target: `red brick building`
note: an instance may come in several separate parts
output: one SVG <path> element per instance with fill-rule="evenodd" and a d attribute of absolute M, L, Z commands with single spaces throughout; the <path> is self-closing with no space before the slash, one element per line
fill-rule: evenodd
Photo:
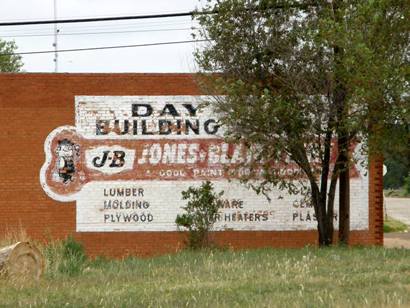
<path fill-rule="evenodd" d="M 183 247 L 183 235 L 169 227 L 161 227 L 165 230 L 148 227 L 137 229 L 106 228 L 102 231 L 92 231 L 93 227 L 78 232 L 77 220 L 86 220 L 87 212 L 76 213 L 76 201 L 58 202 L 45 193 L 40 182 L 40 171 L 45 161 L 44 145 L 47 137 L 55 128 L 67 125 L 76 126 L 76 97 L 124 97 L 128 96 L 145 97 L 197 96 L 201 94 L 195 82 L 195 76 L 190 74 L 70 74 L 22 73 L 20 74 L 0 74 L 0 150 L 2 154 L 0 162 L 0 234 L 6 231 L 23 227 L 32 238 L 39 240 L 61 239 L 71 234 L 85 245 L 87 252 L 91 255 L 123 256 L 129 254 L 145 256 L 173 252 Z M 213 236 L 219 244 L 236 248 L 268 247 L 299 247 L 318 242 L 315 229 L 295 227 L 277 229 L 267 225 L 261 227 L 252 220 L 257 218 L 253 215 L 249 230 L 244 227 L 236 227 L 214 232 Z M 382 245 L 383 239 L 382 160 L 373 160 L 369 165 L 368 190 L 368 207 L 366 206 L 366 226 L 353 230 L 351 238 L 353 244 L 371 245 Z M 117 179 L 128 174 L 126 170 L 117 174 L 110 174 L 110 179 Z M 97 171 L 84 171 L 86 176 L 98 178 Z M 155 142 L 161 145 L 165 142 L 159 136 L 157 141 L 148 141 L 152 146 Z M 178 179 L 170 177 L 167 182 L 169 186 L 173 179 L 179 184 Z M 125 147 L 132 141 L 123 140 L 121 144 Z M 184 111 L 194 114 L 195 109 L 188 108 Z M 147 176 L 145 182 L 159 179 Z M 115 142 L 107 140 L 106 145 L 113 146 Z M 174 112 L 171 106 L 166 108 L 168 113 Z M 156 198 L 167 200 L 167 194 Z M 90 149 L 97 148 L 88 140 Z M 285 215 L 284 225 L 288 218 L 292 223 L 292 218 Z M 165 163 L 165 158 L 160 163 Z M 171 140 L 168 146 L 172 146 Z"/>

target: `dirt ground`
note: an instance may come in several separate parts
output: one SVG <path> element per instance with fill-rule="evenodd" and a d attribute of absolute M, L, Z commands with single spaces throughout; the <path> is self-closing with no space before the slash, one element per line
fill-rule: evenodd
<path fill-rule="evenodd" d="M 393 233 L 384 233 L 384 246 L 388 248 L 405 248 L 410 249 L 410 198 L 385 198 L 385 212 L 389 216 L 409 225 L 409 232 Z"/>
<path fill-rule="evenodd" d="M 385 233 L 384 236 L 384 247 L 389 248 L 405 248 L 410 249 L 410 232 L 404 233 L 406 232 L 403 232 L 399 233 Z"/>

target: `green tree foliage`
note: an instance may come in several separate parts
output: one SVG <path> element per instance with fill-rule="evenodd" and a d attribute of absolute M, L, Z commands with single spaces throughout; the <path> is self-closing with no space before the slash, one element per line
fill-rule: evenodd
<path fill-rule="evenodd" d="M 407 195 L 410 195 L 410 172 L 409 172 L 407 177 L 404 178 L 403 182 L 403 186 L 404 190 Z"/>
<path fill-rule="evenodd" d="M 404 184 L 404 180 L 408 175 L 410 173 L 410 169 L 408 166 L 397 160 L 390 159 L 386 159 L 384 164 L 385 164 L 387 168 L 387 172 L 383 179 L 383 185 L 385 189 L 397 189 L 401 188 Z"/>
<path fill-rule="evenodd" d="M 209 39 L 207 44 L 196 53 L 197 63 L 204 73 L 217 72 L 217 77 L 212 76 L 203 84 L 210 93 L 222 93 L 227 95 L 214 98 L 211 105 L 219 116 L 229 141 L 244 144 L 254 151 L 254 162 L 245 166 L 255 170 L 263 164 L 263 182 L 254 188 L 263 192 L 275 186 L 293 193 L 304 193 L 313 205 L 318 222 L 319 244 L 331 245 L 333 236 L 334 204 L 336 185 L 339 178 L 344 181 L 342 203 L 343 217 L 340 221 L 345 234 L 349 225 L 349 213 L 348 168 L 355 158 L 349 150 L 351 144 L 360 139 L 363 148 L 380 154 L 388 139 L 389 146 L 399 143 L 399 139 L 390 128 L 410 122 L 409 93 L 409 21 L 410 2 L 405 0 L 343 1 L 227 0 L 222 1 L 209 1 L 204 10 L 213 14 L 200 14 L 196 16 L 202 28 L 194 35 Z M 286 175 L 278 169 L 293 169 L 296 164 L 302 174 L 293 176 Z M 330 160 L 332 152 L 338 152 L 335 161 Z M 338 141 L 336 151 L 334 141 Z"/>
<path fill-rule="evenodd" d="M 9 41 L 1 40 L 0 38 L 0 72 L 19 72 L 21 69 L 23 65 L 20 55 L 15 55 L 14 52 L 16 51 L 17 47 L 14 41 Z"/>
<path fill-rule="evenodd" d="M 222 200 L 220 199 L 224 192 L 215 193 L 212 183 L 206 180 L 200 187 L 189 187 L 188 190 L 182 192 L 182 196 L 183 200 L 188 200 L 187 205 L 183 208 L 185 212 L 181 215 L 177 215 L 176 222 L 177 226 L 187 228 L 189 232 L 188 245 L 189 247 L 194 249 L 207 247 L 210 245 L 209 236 L 209 232 L 216 221 L 218 212 L 222 205 Z"/>
<path fill-rule="evenodd" d="M 385 164 L 387 168 L 387 172 L 383 179 L 384 189 L 397 189 L 403 186 L 405 177 L 410 173 L 410 126 L 399 125 L 395 127 L 395 135 L 401 137 L 402 140 L 399 144 L 399 146 L 386 146 L 384 152 Z"/>

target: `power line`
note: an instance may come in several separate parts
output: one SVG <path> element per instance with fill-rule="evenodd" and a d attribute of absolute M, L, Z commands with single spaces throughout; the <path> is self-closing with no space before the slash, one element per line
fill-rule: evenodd
<path fill-rule="evenodd" d="M 191 43 L 204 42 L 208 40 L 203 39 L 201 40 L 195 40 L 177 41 L 163 42 L 151 43 L 141 44 L 125 45 L 109 46 L 93 47 L 87 48 L 65 49 L 57 50 L 58 53 L 65 52 L 77 52 L 82 51 L 105 50 L 109 49 L 132 48 L 140 47 L 157 46 L 163 45 L 182 44 Z M 40 54 L 54 53 L 56 51 L 52 50 L 47 50 L 43 51 L 20 52 L 14 53 L 0 53 L 0 56 L 21 55 Z"/>
<path fill-rule="evenodd" d="M 198 23 L 194 20 L 179 19 L 179 20 L 174 19 L 172 20 L 156 20 L 150 21 L 146 20 L 126 21 L 119 21 L 118 23 L 102 24 L 79 24 L 81 23 L 74 24 L 60 25 L 59 29 L 61 29 L 73 31 L 77 30 L 84 31 L 95 31 L 99 30 L 110 31 L 117 31 L 128 30 L 133 27 L 154 28 L 158 27 L 162 28 L 167 27 L 184 27 L 193 23 Z M 35 25 L 37 26 L 24 26 L 11 28 L 7 28 L 0 29 L 0 32 L 4 32 L 5 35 L 18 34 L 38 34 L 38 32 L 42 33 L 50 33 L 50 25 Z M 30 27 L 30 29 L 26 28 Z"/>
<path fill-rule="evenodd" d="M 145 29 L 139 30 L 117 31 L 110 31 L 88 32 L 66 32 L 68 33 L 60 32 L 59 31 L 58 36 L 63 36 L 84 35 L 88 35 L 109 34 L 136 33 L 157 32 L 176 31 L 189 30 L 193 30 L 196 28 L 175 28 L 173 29 Z M 53 36 L 55 35 L 50 33 L 48 34 L 33 34 L 1 35 L 0 33 L 0 37 L 36 37 Z"/>
<path fill-rule="evenodd" d="M 192 16 L 194 15 L 194 12 L 184 12 L 180 13 L 155 14 L 147 15 L 139 15 L 127 16 L 107 17 L 95 18 L 73 19 L 49 20 L 26 21 L 12 22 L 4 22 L 0 23 L 0 26 L 14 26 L 29 25 L 50 24 L 73 23 L 95 22 L 104 21 L 132 20 L 141 19 L 169 18 Z"/>
<path fill-rule="evenodd" d="M 52 20 L 38 20 L 10 22 L 4 22 L 0 23 L 0 27 L 3 26 L 12 26 L 33 25 L 50 24 L 73 23 L 82 23 L 91 22 L 110 21 L 129 20 L 148 19 L 169 18 L 193 16 L 200 14 L 211 14 L 218 13 L 217 9 L 212 11 L 198 11 L 196 12 L 192 11 L 188 12 L 156 14 L 144 15 L 119 16 L 113 17 L 86 18 L 79 19 L 77 18 L 70 19 Z M 287 7 L 292 8 L 306 8 L 317 5 L 313 0 L 312 2 L 304 3 L 299 4 L 297 3 L 291 5 L 279 4 L 263 8 L 263 10 L 268 9 L 283 9 Z M 244 9 L 247 11 L 258 11 L 258 9 L 252 9 Z"/>
<path fill-rule="evenodd" d="M 103 18 L 108 16 L 105 14 L 98 14 L 86 15 L 80 14 L 82 15 L 71 15 L 64 17 L 67 19 L 71 19 L 92 18 L 98 18 L 100 17 Z M 177 13 L 181 13 L 186 12 L 186 10 L 172 11 L 166 11 L 160 10 L 162 11 L 147 11 L 143 13 L 147 15 L 160 14 Z M 27 19 L 23 18 L 14 18 L 12 19 L 4 19 L 4 22 L 20 22 L 27 21 Z M 40 17 L 41 18 L 37 18 L 31 20 L 33 21 L 41 21 L 45 19 Z M 119 13 L 118 16 L 127 16 L 128 12 L 127 13 L 123 12 L 125 13 Z"/>

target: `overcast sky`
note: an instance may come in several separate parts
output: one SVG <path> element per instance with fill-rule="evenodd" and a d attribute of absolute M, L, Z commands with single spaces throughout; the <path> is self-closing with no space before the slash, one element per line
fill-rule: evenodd
<path fill-rule="evenodd" d="M 196 26 L 189 16 L 175 18 L 135 20 L 72 24 L 59 24 L 58 49 L 86 48 L 91 47 L 138 44 L 174 41 L 191 40 L 191 27 Z M 197 44 L 186 44 L 94 51 L 87 51 L 64 53 L 59 53 L 58 60 L 59 72 L 195 72 L 195 65 L 192 54 Z M 201 6 L 204 1 L 193 0 L 57 0 L 57 19 L 137 15 L 191 11 Z M 54 25 L 45 25 L 6 27 L 0 27 L 0 38 L 8 40 L 14 40 L 18 46 L 18 52 L 53 50 L 54 34 Z M 54 0 L 0 0 L 0 22 L 29 20 L 54 19 Z M 54 72 L 54 53 L 37 55 L 23 55 L 24 70 L 28 72 Z M 94 34 L 98 32 L 116 32 Z"/>

